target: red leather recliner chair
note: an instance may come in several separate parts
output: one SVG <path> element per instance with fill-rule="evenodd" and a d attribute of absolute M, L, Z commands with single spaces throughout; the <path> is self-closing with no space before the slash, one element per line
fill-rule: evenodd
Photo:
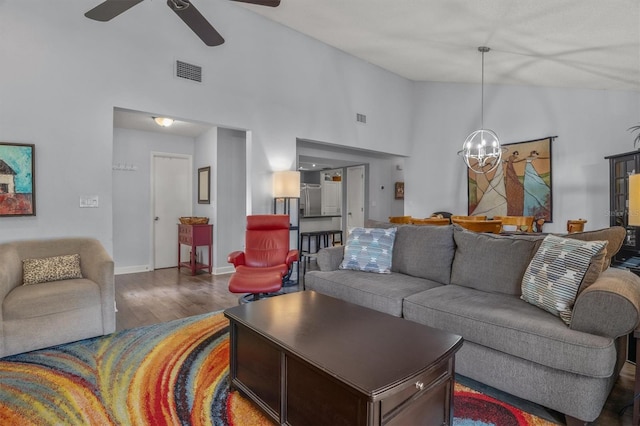
<path fill-rule="evenodd" d="M 290 220 L 288 215 L 273 215 L 253 215 L 247 216 L 247 225 L 245 239 L 245 251 L 234 251 L 228 255 L 228 262 L 233 264 L 236 270 L 229 281 L 229 291 L 236 293 L 249 293 L 253 295 L 252 300 L 258 300 L 262 294 L 280 291 L 284 280 L 288 280 L 291 273 L 293 263 L 298 260 L 298 249 L 290 250 L 289 246 L 290 236 Z"/>

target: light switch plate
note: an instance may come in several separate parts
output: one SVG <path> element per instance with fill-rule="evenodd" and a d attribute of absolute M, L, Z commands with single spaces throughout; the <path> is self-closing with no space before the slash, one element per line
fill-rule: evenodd
<path fill-rule="evenodd" d="M 80 198 L 79 207 L 82 208 L 97 208 L 99 205 L 99 199 L 97 195 L 95 196 L 81 196 Z"/>

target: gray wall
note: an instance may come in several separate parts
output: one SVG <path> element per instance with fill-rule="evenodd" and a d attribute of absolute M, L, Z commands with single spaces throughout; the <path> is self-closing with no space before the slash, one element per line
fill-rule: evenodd
<path fill-rule="evenodd" d="M 46 1 L 36 0 L 25 2 L 0 2 L 0 27 L 7 36 L 0 38 L 0 53 L 6 66 L 0 67 L 0 140 L 36 144 L 37 217 L 0 218 L 0 241 L 86 234 L 97 238 L 113 253 L 113 107 L 119 107 L 251 131 L 249 208 L 255 213 L 271 212 L 271 171 L 294 168 L 297 137 L 331 141 L 341 145 L 405 154 L 409 151 L 411 82 L 256 15 L 231 1 L 214 0 L 200 4 L 198 9 L 213 21 L 228 42 L 219 47 L 207 47 L 161 2 L 145 1 L 108 23 L 95 22 L 82 16 L 91 6 L 85 0 Z M 176 59 L 203 66 L 202 85 L 173 77 L 173 67 Z M 78 209 L 80 195 L 99 195 L 99 209 Z M 368 115 L 366 127 L 355 122 L 356 112 Z M 397 141 L 392 147 L 387 144 L 392 139 Z"/>
<path fill-rule="evenodd" d="M 609 225 L 609 176 L 607 155 L 633 150 L 633 136 L 626 130 L 640 118 L 640 94 L 635 92 L 565 89 L 516 86 L 485 85 L 485 127 L 495 130 L 503 143 L 512 143 L 552 136 L 559 136 L 552 144 L 553 188 L 553 224 L 545 224 L 544 230 L 550 232 L 566 232 L 567 219 L 586 218 L 588 222 L 585 229 L 598 229 Z M 467 183 L 464 162 L 456 154 L 468 134 L 480 127 L 480 94 L 478 85 L 435 83 L 415 83 L 414 112 L 415 119 L 411 156 L 406 159 L 405 200 L 405 214 L 417 216 L 438 210 L 450 211 L 456 214 L 467 214 Z"/>
<path fill-rule="evenodd" d="M 244 238 L 246 226 L 246 199 L 245 195 L 246 181 L 246 137 L 245 132 L 227 129 L 219 128 L 218 133 L 216 180 L 217 203 L 216 210 L 216 224 L 217 224 L 214 255 L 215 259 L 214 265 L 218 273 L 227 272 L 233 272 L 233 266 L 227 263 L 227 256 L 230 252 L 244 249 Z"/>
<path fill-rule="evenodd" d="M 79 235 L 96 237 L 113 253 L 115 193 L 112 166 L 114 159 L 113 107 L 147 111 L 224 127 L 248 130 L 247 159 L 248 210 L 256 214 L 272 211 L 271 173 L 275 170 L 293 169 L 296 162 L 296 138 L 329 142 L 342 146 L 408 156 L 405 162 L 405 213 L 421 217 L 435 210 L 466 211 L 465 169 L 456 154 L 467 134 L 479 126 L 479 87 L 475 85 L 411 82 L 265 19 L 229 1 L 213 0 L 198 5 L 201 12 L 210 17 L 228 42 L 216 48 L 206 47 L 162 2 L 146 1 L 108 23 L 93 22 L 82 15 L 91 7 L 85 0 L 0 2 L 0 27 L 5 37 L 0 38 L 0 53 L 4 65 L 0 69 L 0 140 L 36 144 L 37 217 L 0 218 L 0 242 L 21 239 Z M 632 138 L 625 130 L 639 120 L 639 93 L 507 86 L 488 86 L 485 92 L 485 123 L 507 143 L 554 135 L 560 136 L 554 143 L 554 223 L 545 229 L 561 231 L 567 218 L 586 217 L 590 229 L 608 224 L 608 175 L 605 155 L 633 149 Z M 391 206 L 395 165 L 389 164 L 371 178 L 369 193 L 370 217 L 381 219 L 400 209 Z M 173 66 L 177 58 L 204 67 L 202 85 L 173 77 Z M 99 209 L 79 209 L 79 196 L 99 195 Z M 355 113 L 367 114 L 367 126 L 356 124 Z"/>
<path fill-rule="evenodd" d="M 135 166 L 135 171 L 113 170 L 113 255 L 117 273 L 148 270 L 153 263 L 152 230 L 151 179 L 151 154 L 155 152 L 194 155 L 195 139 L 166 134 L 115 128 L 113 135 L 113 161 L 115 165 Z"/>

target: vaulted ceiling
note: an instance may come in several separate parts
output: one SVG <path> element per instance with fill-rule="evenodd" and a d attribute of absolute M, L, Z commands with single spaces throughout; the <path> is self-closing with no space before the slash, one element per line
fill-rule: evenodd
<path fill-rule="evenodd" d="M 485 83 L 493 83 L 598 89 L 640 90 L 640 2 L 635 0 L 335 0 L 283 0 L 278 8 L 238 4 L 268 18 L 385 69 L 415 81 L 467 82 L 478 83 L 481 77 L 481 55 L 477 49 L 481 45 L 493 49 L 485 55 Z"/>

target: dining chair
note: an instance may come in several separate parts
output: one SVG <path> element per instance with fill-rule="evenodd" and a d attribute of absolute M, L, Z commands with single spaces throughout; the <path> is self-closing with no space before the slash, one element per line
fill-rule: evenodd
<path fill-rule="evenodd" d="M 389 221 L 390 223 L 403 224 L 410 224 L 411 222 L 412 217 L 410 216 L 391 216 L 389 217 Z"/>
<path fill-rule="evenodd" d="M 515 227 L 515 229 L 511 229 L 511 231 L 520 231 L 529 233 L 534 232 L 534 216 L 494 216 L 493 219 L 502 221 L 503 227 L 503 232 L 509 230 L 509 228 L 505 229 L 505 226 L 510 227 Z"/>
<path fill-rule="evenodd" d="M 567 232 L 570 233 L 583 232 L 585 223 L 587 223 L 587 220 L 583 219 L 579 219 L 575 220 L 568 220 L 567 223 Z"/>
<path fill-rule="evenodd" d="M 464 220 L 471 221 L 478 220 L 482 221 L 487 220 L 487 216 L 485 215 L 470 216 L 458 215 L 452 215 L 451 218 L 452 223 L 456 220 Z"/>
<path fill-rule="evenodd" d="M 468 230 L 476 232 L 493 233 L 498 234 L 502 232 L 502 222 L 498 220 L 462 220 L 458 219 L 458 220 L 452 222 L 457 224 Z"/>
<path fill-rule="evenodd" d="M 448 225 L 452 222 L 447 218 L 442 218 L 432 217 L 430 218 L 426 218 L 422 219 L 414 218 L 411 219 L 411 224 L 416 225 L 422 225 L 443 226 Z"/>

